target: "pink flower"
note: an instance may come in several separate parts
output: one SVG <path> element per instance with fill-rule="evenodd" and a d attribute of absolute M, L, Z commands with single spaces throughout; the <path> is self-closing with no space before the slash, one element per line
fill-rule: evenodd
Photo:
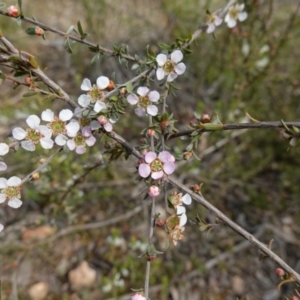
<path fill-rule="evenodd" d="M 116 122 L 111 119 L 108 120 L 104 115 L 100 115 L 97 119 L 100 125 L 104 128 L 106 132 L 111 132 L 113 130 L 113 126 L 112 124 Z"/>
<path fill-rule="evenodd" d="M 163 151 L 159 153 L 158 158 L 156 153 L 151 151 L 146 154 L 144 159 L 145 163 L 140 164 L 138 170 L 141 177 L 146 178 L 151 174 L 152 179 L 158 179 L 163 178 L 164 174 L 169 175 L 173 173 L 175 169 L 175 158 L 167 151 Z"/>
<path fill-rule="evenodd" d="M 147 300 L 143 293 L 137 292 L 139 293 L 134 293 L 136 294 L 132 295 L 131 300 Z"/>
<path fill-rule="evenodd" d="M 276 274 L 279 276 L 281 276 L 281 277 L 285 275 L 285 271 L 281 268 L 277 268 L 276 270 Z"/>
<path fill-rule="evenodd" d="M 160 194 L 160 190 L 159 187 L 155 186 L 150 186 L 148 190 L 148 193 L 150 197 L 156 197 Z"/>
<path fill-rule="evenodd" d="M 13 6 L 8 7 L 8 12 L 9 16 L 14 17 L 18 17 L 20 14 L 18 8 L 12 5 Z"/>
<path fill-rule="evenodd" d="M 94 145 L 96 141 L 96 138 L 92 135 L 92 131 L 90 126 L 85 126 L 87 127 L 83 127 L 82 132 L 77 134 L 74 138 L 67 141 L 67 145 L 70 150 L 72 151 L 75 149 L 77 150 L 75 150 L 77 154 L 81 154 L 85 153 L 86 149 L 86 145 L 90 147 Z"/>

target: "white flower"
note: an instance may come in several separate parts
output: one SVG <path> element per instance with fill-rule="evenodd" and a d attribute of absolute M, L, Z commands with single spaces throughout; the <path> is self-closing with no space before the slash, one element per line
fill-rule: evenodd
<path fill-rule="evenodd" d="M 91 130 L 100 128 L 99 124 L 100 125 L 103 127 L 106 132 L 111 132 L 113 129 L 113 125 L 116 121 L 111 118 L 108 120 L 104 115 L 100 115 L 97 119 L 98 126 L 91 124 L 91 128 L 93 129 Z M 92 124 L 94 122 L 93 120 Z M 97 127 L 99 128 L 94 128 Z"/>
<path fill-rule="evenodd" d="M 238 19 L 240 22 L 245 21 L 248 15 L 247 12 L 245 12 L 243 11 L 245 6 L 244 4 L 237 4 L 235 5 L 230 7 L 226 16 L 225 17 L 225 21 L 230 29 L 236 26 Z"/>
<path fill-rule="evenodd" d="M 156 71 L 156 75 L 158 80 L 162 80 L 166 75 L 168 80 L 166 81 L 171 82 L 178 77 L 177 76 L 182 74 L 185 72 L 186 68 L 185 64 L 180 61 L 183 59 L 183 55 L 180 50 L 176 50 L 171 53 L 170 60 L 167 55 L 163 54 L 161 54 L 157 55 L 156 60 L 159 67 Z"/>
<path fill-rule="evenodd" d="M 2 156 L 6 155 L 9 151 L 9 147 L 8 145 L 4 143 L 0 143 L 0 156 Z"/>
<path fill-rule="evenodd" d="M 51 122 L 46 125 L 50 128 L 50 129 L 52 133 L 55 138 L 55 143 L 60 146 L 64 145 L 68 139 L 67 135 L 70 137 L 75 137 L 78 132 L 80 128 L 80 127 L 79 123 L 75 120 L 70 120 L 73 116 L 73 112 L 68 109 L 61 110 L 58 117 L 54 115 L 54 112 L 49 109 L 48 109 L 44 111 L 43 110 L 41 117 L 43 121 Z M 71 121 L 68 124 L 67 121 Z"/>
<path fill-rule="evenodd" d="M 27 123 L 29 127 L 26 131 L 20 127 L 14 128 L 12 132 L 13 136 L 16 140 L 22 140 L 21 145 L 25 150 L 30 151 L 34 151 L 35 149 L 35 145 L 39 142 L 44 149 L 51 149 L 53 146 L 53 140 L 51 140 L 52 133 L 51 131 L 47 126 L 43 125 L 39 125 L 40 123 L 40 119 L 38 116 L 34 115 L 30 115 L 26 120 Z"/>
<path fill-rule="evenodd" d="M 91 81 L 89 79 L 85 78 L 82 83 L 81 85 L 81 89 L 88 92 L 87 95 L 83 94 L 78 98 L 78 102 L 83 108 L 87 107 L 91 104 L 95 105 L 94 106 L 94 111 L 98 113 L 102 110 L 107 108 L 106 104 L 103 102 L 103 98 L 105 94 L 104 90 L 109 86 L 109 82 L 110 82 L 108 78 L 104 76 L 101 76 L 97 78 L 96 83 L 98 85 L 91 85 Z"/>
<path fill-rule="evenodd" d="M 0 178 L 0 189 L 2 189 L 0 193 L 0 203 L 2 203 L 8 200 L 8 205 L 13 208 L 18 208 L 22 205 L 22 201 L 20 200 L 21 196 L 20 192 L 21 188 L 21 179 L 18 177 L 14 176 L 9 179 L 4 178 Z"/>
<path fill-rule="evenodd" d="M 132 105 L 138 105 L 138 108 L 135 109 L 135 113 L 139 116 L 141 117 L 145 115 L 146 113 L 152 116 L 156 116 L 158 112 L 158 107 L 152 104 L 158 101 L 160 97 L 160 94 L 156 91 L 151 91 L 151 93 L 147 87 L 138 87 L 137 92 L 138 96 L 134 94 L 129 94 L 127 97 L 127 101 Z"/>
<path fill-rule="evenodd" d="M 83 128 L 81 133 L 78 133 L 74 138 L 67 141 L 67 145 L 70 150 L 72 151 L 75 149 L 77 150 L 75 150 L 77 154 L 81 154 L 85 153 L 86 149 L 86 145 L 90 147 L 94 145 L 96 141 L 96 138 L 92 135 L 92 131 L 90 126 L 87 126 Z"/>
<path fill-rule="evenodd" d="M 211 33 L 215 31 L 216 26 L 222 25 L 221 24 L 223 20 L 218 16 L 214 14 L 209 14 L 207 18 L 207 33 Z"/>

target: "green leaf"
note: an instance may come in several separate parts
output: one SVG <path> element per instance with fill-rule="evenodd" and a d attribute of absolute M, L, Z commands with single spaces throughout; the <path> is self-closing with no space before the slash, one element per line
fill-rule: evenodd
<path fill-rule="evenodd" d="M 36 35 L 35 31 L 36 29 L 36 27 L 28 27 L 25 31 L 26 34 L 31 35 Z"/>
<path fill-rule="evenodd" d="M 66 33 L 68 35 L 74 30 L 74 26 L 72 24 L 68 29 Z"/>
<path fill-rule="evenodd" d="M 139 68 L 140 65 L 137 63 L 136 63 L 132 65 L 131 70 L 135 70 L 135 69 Z"/>
<path fill-rule="evenodd" d="M 4 8 L 6 5 L 5 3 L 0 3 L 0 9 Z"/>
<path fill-rule="evenodd" d="M 99 61 L 100 55 L 99 53 L 97 54 L 92 58 L 91 63 L 92 64 L 94 64 L 98 59 Z"/>
<path fill-rule="evenodd" d="M 23 14 L 22 11 L 22 0 L 18 0 L 18 4 L 20 11 L 21 16 Z"/>
<path fill-rule="evenodd" d="M 294 137 L 290 140 L 289 144 L 291 147 L 295 147 L 298 141 L 298 137 Z"/>
<path fill-rule="evenodd" d="M 71 54 L 73 53 L 73 52 L 70 42 L 69 38 L 66 38 L 64 42 L 64 47 L 67 52 Z"/>
<path fill-rule="evenodd" d="M 36 59 L 32 56 L 29 57 L 29 62 L 32 68 L 37 69 L 39 67 L 37 62 Z"/>
<path fill-rule="evenodd" d="M 2 80 L 6 79 L 6 77 L 4 73 L 0 71 L 0 79 L 4 79 Z"/>
<path fill-rule="evenodd" d="M 192 143 L 190 144 L 186 147 L 186 151 L 191 151 L 193 148 L 193 144 Z"/>
<path fill-rule="evenodd" d="M 126 85 L 126 89 L 128 93 L 132 93 L 133 87 L 132 82 L 131 82 Z"/>
<path fill-rule="evenodd" d="M 27 71 L 17 70 L 14 72 L 14 77 L 18 77 L 23 76 L 28 74 L 28 72 Z"/>

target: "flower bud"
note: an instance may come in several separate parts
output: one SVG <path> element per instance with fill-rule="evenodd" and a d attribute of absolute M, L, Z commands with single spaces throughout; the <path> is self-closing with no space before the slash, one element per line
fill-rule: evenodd
<path fill-rule="evenodd" d="M 147 254 L 146 257 L 147 257 L 147 261 L 151 262 L 152 261 L 156 258 L 156 255 Z"/>
<path fill-rule="evenodd" d="M 196 118 L 192 118 L 194 119 L 191 119 L 189 123 L 190 123 L 190 126 L 195 127 L 196 127 L 196 126 L 198 122 Z"/>
<path fill-rule="evenodd" d="M 102 115 L 97 118 L 97 119 L 100 125 L 103 126 L 108 122 L 107 118 L 104 116 Z"/>
<path fill-rule="evenodd" d="M 292 296 L 291 300 L 299 300 L 299 297 L 295 296 Z"/>
<path fill-rule="evenodd" d="M 188 151 L 188 152 L 183 153 L 183 158 L 184 160 L 188 160 L 193 156 L 193 152 L 192 151 Z"/>
<path fill-rule="evenodd" d="M 209 123 L 211 119 L 209 115 L 205 113 L 203 113 L 200 117 L 200 122 L 203 123 Z"/>
<path fill-rule="evenodd" d="M 285 275 L 285 271 L 281 268 L 277 268 L 275 272 L 276 272 L 277 275 L 282 277 L 283 276 Z"/>
<path fill-rule="evenodd" d="M 154 186 L 150 186 L 148 190 L 148 193 L 150 197 L 157 197 L 160 193 L 160 189 L 156 186 L 152 185 Z"/>
<path fill-rule="evenodd" d="M 36 172 L 32 174 L 32 179 L 35 180 L 39 179 L 40 176 L 38 172 Z"/>
<path fill-rule="evenodd" d="M 200 193 L 201 191 L 201 187 L 199 185 L 195 184 L 193 186 L 192 184 L 189 188 L 195 193 Z"/>
<path fill-rule="evenodd" d="M 29 85 L 32 83 L 32 78 L 28 76 L 26 78 L 25 76 L 24 82 Z"/>
<path fill-rule="evenodd" d="M 115 85 L 114 81 L 110 80 L 109 79 L 109 83 L 106 89 L 109 91 L 113 90 L 115 87 Z"/>
<path fill-rule="evenodd" d="M 147 136 L 149 137 L 153 137 L 155 134 L 155 130 L 153 129 L 148 129 L 147 132 Z"/>
<path fill-rule="evenodd" d="M 137 292 L 139 293 L 135 293 L 135 294 L 131 296 L 131 300 L 146 300 L 146 298 L 143 293 Z"/>
<path fill-rule="evenodd" d="M 40 164 L 44 164 L 46 161 L 46 159 L 45 158 L 41 158 L 39 161 Z"/>
<path fill-rule="evenodd" d="M 125 89 L 124 87 L 120 89 L 120 94 L 122 95 L 126 95 L 127 93 L 126 87 Z"/>
<path fill-rule="evenodd" d="M 8 7 L 8 12 L 9 16 L 14 17 L 18 17 L 20 14 L 18 8 L 12 5 L 13 6 Z"/>
<path fill-rule="evenodd" d="M 160 122 L 160 126 L 161 130 L 163 133 L 168 132 L 169 132 L 170 124 L 169 120 L 164 120 Z"/>
<path fill-rule="evenodd" d="M 159 227 L 163 227 L 165 225 L 165 221 L 159 218 L 157 219 L 156 220 L 156 226 Z"/>
<path fill-rule="evenodd" d="M 36 27 L 35 30 L 35 34 L 39 36 L 42 36 L 44 34 L 44 30 L 41 28 L 40 27 Z"/>

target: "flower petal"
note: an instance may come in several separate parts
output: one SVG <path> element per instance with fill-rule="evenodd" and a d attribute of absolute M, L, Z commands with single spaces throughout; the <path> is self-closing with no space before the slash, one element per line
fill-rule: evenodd
<path fill-rule="evenodd" d="M 98 87 L 103 90 L 104 89 L 106 89 L 108 87 L 109 83 L 109 78 L 108 78 L 105 76 L 102 76 L 98 77 L 96 82 Z"/>
<path fill-rule="evenodd" d="M 227 23 L 228 27 L 231 28 L 235 27 L 237 23 L 235 19 L 230 18 Z"/>
<path fill-rule="evenodd" d="M 96 143 L 96 139 L 92 134 L 90 137 L 85 140 L 86 144 L 90 147 L 94 145 Z"/>
<path fill-rule="evenodd" d="M 7 179 L 2 177 L 1 179 L 0 177 L 0 189 L 3 189 L 7 187 L 8 186 L 7 183 Z"/>
<path fill-rule="evenodd" d="M 95 104 L 94 109 L 94 111 L 98 113 L 99 112 L 102 110 L 107 108 L 105 103 L 101 101 L 98 100 Z"/>
<path fill-rule="evenodd" d="M 211 33 L 214 32 L 215 28 L 215 24 L 211 23 L 213 24 L 208 24 L 207 31 L 207 33 Z"/>
<path fill-rule="evenodd" d="M 68 121 L 72 118 L 73 114 L 73 112 L 72 111 L 68 109 L 63 109 L 65 110 L 60 111 L 59 115 L 59 119 L 63 121 Z"/>
<path fill-rule="evenodd" d="M 77 134 L 80 128 L 80 124 L 76 121 L 74 120 L 72 121 L 66 125 L 67 135 L 70 137 L 75 137 Z"/>
<path fill-rule="evenodd" d="M 97 120 L 93 120 L 90 124 L 92 130 L 95 130 L 100 128 L 101 127 L 98 121 Z"/>
<path fill-rule="evenodd" d="M 185 194 L 181 199 L 184 204 L 189 205 L 192 203 L 192 199 L 190 195 L 189 194 Z"/>
<path fill-rule="evenodd" d="M 113 129 L 113 128 L 112 124 L 108 122 L 109 123 L 107 123 L 103 126 L 104 128 L 107 132 L 111 132 Z"/>
<path fill-rule="evenodd" d="M 164 54 L 158 54 L 156 58 L 156 59 L 158 66 L 162 66 L 166 63 L 167 59 L 167 56 Z"/>
<path fill-rule="evenodd" d="M 144 163 L 143 163 L 139 165 L 139 167 L 138 171 L 140 176 L 144 178 L 146 178 L 150 175 L 151 171 L 150 166 Z"/>
<path fill-rule="evenodd" d="M 9 147 L 8 145 L 4 143 L 0 143 L 0 155 L 2 156 L 6 155 L 9 151 Z"/>
<path fill-rule="evenodd" d="M 136 115 L 140 117 L 144 117 L 145 115 L 146 114 L 144 109 L 140 107 L 136 108 L 135 111 Z"/>
<path fill-rule="evenodd" d="M 7 170 L 7 166 L 6 163 L 2 162 L 0 162 L 0 171 L 4 171 Z"/>
<path fill-rule="evenodd" d="M 178 75 L 180 75 L 184 73 L 186 69 L 186 65 L 184 63 L 180 63 L 178 64 L 174 67 L 175 71 Z"/>
<path fill-rule="evenodd" d="M 129 94 L 127 97 L 127 102 L 132 105 L 134 105 L 138 103 L 139 99 L 137 95 L 133 94 Z"/>
<path fill-rule="evenodd" d="M 154 152 L 150 151 L 145 155 L 145 162 L 149 164 L 155 160 L 157 156 L 158 155 Z"/>
<path fill-rule="evenodd" d="M 1 203 L 5 202 L 6 198 L 6 194 L 2 193 L 0 195 L 0 203 Z"/>
<path fill-rule="evenodd" d="M 172 72 L 172 73 L 169 74 L 167 78 L 167 81 L 170 82 L 174 81 L 178 76 L 177 73 Z"/>
<path fill-rule="evenodd" d="M 248 16 L 247 12 L 242 12 L 238 14 L 238 20 L 242 22 L 242 21 L 246 20 Z"/>
<path fill-rule="evenodd" d="M 19 127 L 15 128 L 14 128 L 12 132 L 13 137 L 17 140 L 22 140 L 27 136 L 27 132 L 23 129 Z"/>
<path fill-rule="evenodd" d="M 42 147 L 42 148 L 47 149 L 52 149 L 54 144 L 54 141 L 52 139 L 48 138 L 42 138 L 41 140 L 40 138 L 40 143 Z"/>
<path fill-rule="evenodd" d="M 156 116 L 158 114 L 158 110 L 157 106 L 153 105 L 149 105 L 148 107 L 147 105 L 147 113 L 152 116 Z"/>
<path fill-rule="evenodd" d="M 85 78 L 82 83 L 81 86 L 81 90 L 86 91 L 90 91 L 92 88 L 91 81 L 89 79 Z"/>
<path fill-rule="evenodd" d="M 163 69 L 162 68 L 158 68 L 156 71 L 156 76 L 158 80 L 162 80 L 165 76 L 165 73 Z"/>
<path fill-rule="evenodd" d="M 186 208 L 183 206 L 182 205 L 178 205 L 176 209 L 176 214 L 180 216 L 181 215 L 186 213 Z"/>
<path fill-rule="evenodd" d="M 83 146 L 78 146 L 75 151 L 76 151 L 77 154 L 82 154 L 86 152 L 86 148 Z"/>
<path fill-rule="evenodd" d="M 19 186 L 21 185 L 21 181 L 22 181 L 19 177 L 15 176 L 12 176 L 7 182 L 7 186 Z"/>
<path fill-rule="evenodd" d="M 33 142 L 31 141 L 22 141 L 21 144 L 22 148 L 28 151 L 35 151 L 35 146 Z"/>
<path fill-rule="evenodd" d="M 76 143 L 72 140 L 68 140 L 67 143 L 68 148 L 72 151 L 76 148 Z"/>
<path fill-rule="evenodd" d="M 78 99 L 78 103 L 83 107 L 88 107 L 91 101 L 91 98 L 87 95 L 83 94 L 81 95 L 80 95 Z"/>
<path fill-rule="evenodd" d="M 148 95 L 150 101 L 153 102 L 157 102 L 160 98 L 160 94 L 156 91 L 151 91 Z"/>
<path fill-rule="evenodd" d="M 34 115 L 30 115 L 26 120 L 26 122 L 30 128 L 35 129 L 39 126 L 40 122 L 40 118 L 38 116 Z"/>
<path fill-rule="evenodd" d="M 163 169 L 166 174 L 169 175 L 173 173 L 175 169 L 175 165 L 174 162 L 167 162 L 165 163 L 164 164 Z"/>
<path fill-rule="evenodd" d="M 180 220 L 179 227 L 183 227 L 187 222 L 187 218 L 186 214 L 182 214 L 180 217 Z"/>
<path fill-rule="evenodd" d="M 221 25 L 223 20 L 221 20 L 223 19 L 218 16 L 215 16 L 215 20 L 214 24 L 217 26 Z"/>
<path fill-rule="evenodd" d="M 179 63 L 183 58 L 183 54 L 180 50 L 176 50 L 172 52 L 171 57 L 171 61 L 175 63 Z"/>
<path fill-rule="evenodd" d="M 46 110 L 42 112 L 41 117 L 41 118 L 43 121 L 52 122 L 54 119 L 54 112 L 52 110 L 48 109 L 46 109 Z"/>
<path fill-rule="evenodd" d="M 64 146 L 66 143 L 68 139 L 68 137 L 64 136 L 66 135 L 60 134 L 58 135 L 57 135 L 55 139 L 55 143 L 59 146 Z"/>
<path fill-rule="evenodd" d="M 147 95 L 149 91 L 150 90 L 146 87 L 139 87 L 137 90 L 137 94 L 143 97 Z"/>
<path fill-rule="evenodd" d="M 0 226 L 0 233 L 4 228 L 4 227 L 1 223 Z"/>
<path fill-rule="evenodd" d="M 22 201 L 20 199 L 16 198 L 13 198 L 8 201 L 8 206 L 9 206 L 16 209 L 20 207 L 22 205 Z"/>
<path fill-rule="evenodd" d="M 154 179 L 154 180 L 162 178 L 164 174 L 163 171 L 158 171 L 160 172 L 153 172 L 151 175 L 152 179 Z"/>

